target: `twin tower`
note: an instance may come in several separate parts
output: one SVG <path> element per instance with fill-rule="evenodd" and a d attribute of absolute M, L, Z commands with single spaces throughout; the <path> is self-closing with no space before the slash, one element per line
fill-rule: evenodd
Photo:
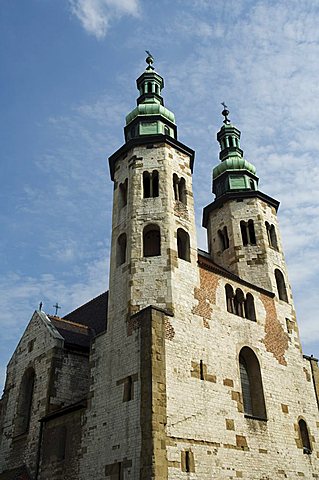
<path fill-rule="evenodd" d="M 196 284 L 198 253 L 196 236 L 192 180 L 195 151 L 178 141 L 174 114 L 165 107 L 162 95 L 164 84 L 163 78 L 152 67 L 152 57 L 147 57 L 147 69 L 137 80 L 139 95 L 136 108 L 126 116 L 125 144 L 109 158 L 111 177 L 114 182 L 111 270 L 110 277 L 110 306 L 119 313 L 119 307 L 129 315 L 149 305 L 158 306 L 174 313 L 179 308 L 180 296 L 184 295 L 185 302 Z M 286 299 L 291 296 L 277 222 L 277 211 L 279 202 L 259 191 L 255 167 L 244 158 L 240 143 L 240 131 L 227 120 L 229 113 L 226 106 L 222 113 L 226 119 L 217 136 L 220 147 L 220 164 L 213 169 L 213 191 L 216 199 L 203 210 L 203 226 L 207 229 L 208 255 L 214 263 L 243 279 L 267 290 L 275 292 L 279 289 L 280 295 Z"/>

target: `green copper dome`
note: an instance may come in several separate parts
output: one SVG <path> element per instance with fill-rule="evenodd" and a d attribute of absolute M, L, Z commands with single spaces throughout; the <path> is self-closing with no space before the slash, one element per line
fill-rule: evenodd
<path fill-rule="evenodd" d="M 231 157 L 233 158 L 228 158 L 222 162 L 213 169 L 213 179 L 217 178 L 220 175 L 227 170 L 244 170 L 248 171 L 254 175 L 256 174 L 256 169 L 253 165 L 243 158 L 237 157 Z"/>
<path fill-rule="evenodd" d="M 165 135 L 177 139 L 177 128 L 175 122 L 175 117 L 173 113 L 164 106 L 164 101 L 161 93 L 164 86 L 164 79 L 154 70 L 153 63 L 153 58 L 148 51 L 148 56 L 146 60 L 147 68 L 137 80 L 137 88 L 140 94 L 137 100 L 137 105 L 126 117 L 126 125 L 124 129 L 125 137 L 125 141 L 136 139 L 142 137 L 156 135 Z"/>
<path fill-rule="evenodd" d="M 157 103 L 141 103 L 132 111 L 126 116 L 126 126 L 139 115 L 160 115 L 164 117 L 170 121 L 170 122 L 175 123 L 175 117 L 173 113 L 161 104 Z"/>
<path fill-rule="evenodd" d="M 243 155 L 243 151 L 240 147 L 240 142 L 241 132 L 228 120 L 229 111 L 227 107 L 223 102 L 224 109 L 222 114 L 225 118 L 223 122 L 224 123 L 217 135 L 217 139 L 220 145 L 221 150 L 219 156 L 221 163 L 213 169 L 213 192 L 218 198 L 228 193 L 235 192 L 258 190 L 258 178 L 256 175 L 256 168 L 251 163 L 244 159 Z"/>

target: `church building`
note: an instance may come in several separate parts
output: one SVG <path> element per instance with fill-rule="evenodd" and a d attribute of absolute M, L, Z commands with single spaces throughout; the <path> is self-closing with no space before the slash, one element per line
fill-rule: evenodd
<path fill-rule="evenodd" d="M 202 222 L 207 231 L 207 252 L 197 248 L 192 181 L 194 151 L 179 141 L 174 114 L 164 106 L 162 94 L 164 80 L 153 68 L 153 57 L 147 56 L 147 68 L 137 80 L 137 106 L 127 115 L 124 129 L 125 143 L 109 157 L 110 177 L 114 184 L 109 290 L 63 317 L 49 315 L 40 309 L 35 311 L 8 365 L 4 391 L 0 404 L 0 480 L 217 480 L 244 479 L 248 480 L 319 479 L 319 370 L 316 358 L 303 355 L 277 218 L 279 202 L 259 190 L 259 181 L 254 165 L 245 160 L 240 142 L 241 132 L 231 122 L 226 104 L 222 113 L 224 120 L 217 137 L 220 148 L 219 160 L 213 170 L 213 200 L 204 208 Z"/>

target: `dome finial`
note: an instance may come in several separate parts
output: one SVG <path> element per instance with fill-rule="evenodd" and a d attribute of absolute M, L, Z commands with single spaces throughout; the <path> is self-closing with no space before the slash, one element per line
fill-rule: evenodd
<path fill-rule="evenodd" d="M 154 70 L 154 67 L 152 65 L 154 61 L 154 58 L 151 53 L 147 50 L 144 51 L 147 53 L 146 63 L 148 64 L 148 68 L 147 66 L 146 70 Z"/>
<path fill-rule="evenodd" d="M 222 114 L 225 118 L 223 122 L 223 123 L 227 125 L 228 124 L 230 124 L 230 120 L 227 118 L 229 114 L 230 113 L 226 104 L 225 103 L 225 102 L 220 103 L 222 104 L 224 108 L 222 112 Z"/>

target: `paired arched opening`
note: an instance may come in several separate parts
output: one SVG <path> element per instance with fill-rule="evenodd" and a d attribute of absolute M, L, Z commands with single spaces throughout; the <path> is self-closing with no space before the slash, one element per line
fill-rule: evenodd
<path fill-rule="evenodd" d="M 229 240 L 227 228 L 225 225 L 224 228 L 220 230 L 217 231 L 218 235 L 220 247 L 221 251 L 224 251 L 229 248 Z"/>
<path fill-rule="evenodd" d="M 154 224 L 150 224 L 145 226 L 143 232 L 143 256 L 146 257 L 157 256 L 161 255 L 161 242 L 160 229 L 158 225 Z"/>
<path fill-rule="evenodd" d="M 248 347 L 243 347 L 239 355 L 239 365 L 241 385 L 243 401 L 244 412 L 246 415 L 255 417 L 261 419 L 266 419 L 266 409 L 261 375 L 259 362 L 254 352 Z"/>
<path fill-rule="evenodd" d="M 225 288 L 227 311 L 234 314 L 253 321 L 256 321 L 256 314 L 253 295 L 249 293 L 245 296 L 243 292 L 240 288 L 237 288 L 235 292 L 233 288 L 230 284 L 226 284 Z"/>
<path fill-rule="evenodd" d="M 176 201 L 180 201 L 186 205 L 187 202 L 186 197 L 186 183 L 184 178 L 183 177 L 179 178 L 174 172 L 173 177 L 173 181 L 174 197 Z"/>
<path fill-rule="evenodd" d="M 25 371 L 21 381 L 18 399 L 16 415 L 15 424 L 15 435 L 21 435 L 27 432 L 29 428 L 31 413 L 35 379 L 35 373 L 34 369 L 30 367 Z"/>
<path fill-rule="evenodd" d="M 157 170 L 153 170 L 152 172 L 144 171 L 143 174 L 143 196 L 144 198 L 157 197 L 159 196 L 159 175 Z"/>
<path fill-rule="evenodd" d="M 127 238 L 125 233 L 123 233 L 118 237 L 117 241 L 116 260 L 117 266 L 119 266 L 126 262 L 127 241 Z"/>
<path fill-rule="evenodd" d="M 270 246 L 277 250 L 278 250 L 278 245 L 275 227 L 273 224 L 268 224 L 270 223 L 266 222 L 265 223 L 267 234 L 269 245 Z"/>
<path fill-rule="evenodd" d="M 284 301 L 288 303 L 288 299 L 286 286 L 283 274 L 279 269 L 275 269 L 275 276 L 277 288 L 278 295 L 279 299 Z"/>
<path fill-rule="evenodd" d="M 242 238 L 243 246 L 252 245 L 256 245 L 256 238 L 253 219 L 252 221 L 251 219 L 247 221 L 249 222 L 241 221 L 240 224 L 241 234 Z"/>
<path fill-rule="evenodd" d="M 300 419 L 298 422 L 300 439 L 301 439 L 303 451 L 306 454 L 310 454 L 312 450 L 311 446 L 309 433 L 307 425 L 305 421 L 306 420 Z"/>
<path fill-rule="evenodd" d="M 178 258 L 180 258 L 189 262 L 190 262 L 190 240 L 189 235 L 186 231 L 181 228 L 180 227 L 177 231 L 177 244 Z"/>

